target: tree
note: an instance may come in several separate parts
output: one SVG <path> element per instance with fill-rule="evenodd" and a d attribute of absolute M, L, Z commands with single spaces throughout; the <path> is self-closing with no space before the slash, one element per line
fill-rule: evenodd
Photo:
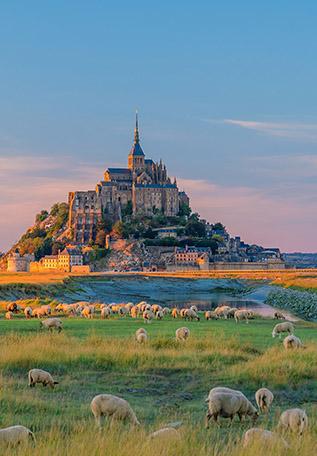
<path fill-rule="evenodd" d="M 118 236 L 121 237 L 122 237 L 123 231 L 123 222 L 121 221 L 117 221 L 113 226 L 112 230 L 113 234 Z"/>
<path fill-rule="evenodd" d="M 185 227 L 185 231 L 186 235 L 190 236 L 199 237 L 205 237 L 206 233 L 206 229 L 204 223 L 203 223 L 199 221 L 198 222 L 196 218 L 190 218 L 188 222 Z"/>
<path fill-rule="evenodd" d="M 225 231 L 225 227 L 222 223 L 218 222 L 214 224 L 213 229 L 219 231 Z"/>
<path fill-rule="evenodd" d="M 131 216 L 133 214 L 133 210 L 132 201 L 128 201 L 126 205 L 122 208 L 122 217 L 125 218 Z"/>
<path fill-rule="evenodd" d="M 45 220 L 48 216 L 49 215 L 47 211 L 46 210 L 42 210 L 39 214 L 36 215 L 36 217 L 35 221 L 37 224 Z"/>
<path fill-rule="evenodd" d="M 179 210 L 179 211 L 178 215 L 182 217 L 182 216 L 186 216 L 189 217 L 191 213 L 191 208 L 185 203 L 180 203 Z"/>
<path fill-rule="evenodd" d="M 213 240 L 219 243 L 223 244 L 224 242 L 224 240 L 222 236 L 218 234 L 214 234 L 212 237 L 212 241 Z"/>
<path fill-rule="evenodd" d="M 103 248 L 105 247 L 106 235 L 105 231 L 101 230 L 100 230 L 98 231 L 97 232 L 95 242 L 99 247 Z"/>

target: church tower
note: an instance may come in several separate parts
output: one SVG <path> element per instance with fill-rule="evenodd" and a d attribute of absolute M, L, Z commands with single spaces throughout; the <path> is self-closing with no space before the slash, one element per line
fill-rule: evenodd
<path fill-rule="evenodd" d="M 136 111 L 136 123 L 134 133 L 134 143 L 128 156 L 128 168 L 134 172 L 138 173 L 137 174 L 145 169 L 144 156 L 144 154 L 140 144 L 139 138 L 138 121 L 138 114 Z"/>

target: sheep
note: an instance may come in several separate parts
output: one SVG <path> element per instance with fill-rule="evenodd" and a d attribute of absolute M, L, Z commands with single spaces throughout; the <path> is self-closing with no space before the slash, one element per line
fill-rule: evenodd
<path fill-rule="evenodd" d="M 176 319 L 177 317 L 178 319 L 179 311 L 177 308 L 173 308 L 171 312 L 171 314 L 172 318 Z"/>
<path fill-rule="evenodd" d="M 164 307 L 163 310 L 164 315 L 169 315 L 171 313 L 171 309 L 167 307 Z"/>
<path fill-rule="evenodd" d="M 122 317 L 125 317 L 129 312 L 129 310 L 125 307 L 120 307 L 118 310 L 118 315 Z"/>
<path fill-rule="evenodd" d="M 32 316 L 32 312 L 33 314 L 32 308 L 30 306 L 26 306 L 28 307 L 25 307 L 24 312 L 24 316 L 25 314 L 26 319 L 30 319 Z"/>
<path fill-rule="evenodd" d="M 93 318 L 93 314 L 92 309 L 90 306 L 85 306 L 81 312 L 81 315 L 85 318 L 91 319 Z"/>
<path fill-rule="evenodd" d="M 218 306 L 215 310 L 216 315 L 219 317 L 224 317 L 226 320 L 228 317 L 228 313 L 229 313 L 231 308 L 229 306 L 225 305 L 221 306 Z"/>
<path fill-rule="evenodd" d="M 182 327 L 177 329 L 175 335 L 176 333 L 176 340 L 178 341 L 182 341 L 186 340 L 189 336 L 190 334 L 190 330 L 186 327 Z"/>
<path fill-rule="evenodd" d="M 65 313 L 69 311 L 70 305 L 68 304 L 58 304 L 55 308 L 56 311 L 59 312 L 65 312 Z M 77 303 L 76 306 L 77 308 Z"/>
<path fill-rule="evenodd" d="M 111 313 L 109 308 L 105 306 L 101 310 L 101 315 L 100 313 L 101 319 L 109 319 L 110 317 L 110 313 Z"/>
<path fill-rule="evenodd" d="M 263 413 L 268 413 L 270 407 L 273 401 L 274 397 L 273 393 L 268 389 L 266 388 L 260 388 L 260 389 L 256 391 L 255 396 L 256 402 L 260 411 Z"/>
<path fill-rule="evenodd" d="M 213 311 L 206 311 L 204 314 L 205 318 L 207 321 L 212 319 L 216 319 L 218 318 L 215 312 Z"/>
<path fill-rule="evenodd" d="M 157 304 L 153 304 L 151 307 L 152 312 L 155 313 L 159 311 L 162 311 L 163 310 L 161 306 Z"/>
<path fill-rule="evenodd" d="M 289 430 L 295 433 L 299 433 L 301 436 L 308 425 L 308 418 L 306 412 L 302 409 L 296 408 L 292 408 L 294 409 L 289 409 L 283 412 L 280 417 L 278 425 L 278 428 L 284 430 Z"/>
<path fill-rule="evenodd" d="M 7 304 L 6 309 L 9 312 L 17 313 L 18 309 L 18 307 L 17 303 L 13 302 L 11 302 Z"/>
<path fill-rule="evenodd" d="M 218 417 L 220 416 L 226 418 L 230 418 L 231 422 L 236 414 L 239 416 L 240 422 L 244 416 L 250 416 L 254 423 L 258 417 L 258 413 L 255 408 L 251 403 L 242 393 L 238 394 L 226 392 L 218 392 L 209 397 L 208 404 L 208 411 L 206 417 L 206 428 L 208 428 L 210 419 L 213 418 L 216 423 L 218 422 Z"/>
<path fill-rule="evenodd" d="M 43 329 L 48 329 L 51 333 L 54 329 L 56 330 L 60 333 L 61 332 L 63 328 L 63 324 L 61 320 L 58 318 L 49 318 L 40 322 L 40 328 Z"/>
<path fill-rule="evenodd" d="M 193 312 L 198 313 L 198 309 L 197 306 L 193 305 L 190 307 L 190 310 L 195 311 Z"/>
<path fill-rule="evenodd" d="M 36 383 L 41 383 L 45 387 L 48 385 L 53 389 L 55 385 L 59 383 L 59 382 L 53 380 L 53 378 L 49 372 L 43 371 L 45 370 L 34 368 L 36 369 L 31 369 L 28 373 L 29 387 L 35 387 Z"/>
<path fill-rule="evenodd" d="M 34 444 L 35 442 L 35 437 L 33 433 L 27 428 L 21 425 L 16 425 L 1 429 L 0 430 L 0 443 L 6 444 L 11 446 L 15 446 L 20 444 L 24 444 L 28 443 L 31 439 Z"/>
<path fill-rule="evenodd" d="M 148 335 L 147 331 L 143 328 L 139 328 L 136 332 L 135 334 L 135 338 L 138 343 L 145 343 L 148 339 Z"/>
<path fill-rule="evenodd" d="M 45 314 L 47 316 L 51 315 L 51 306 L 49 305 L 42 305 L 41 308 L 42 310 Z"/>
<path fill-rule="evenodd" d="M 154 319 L 154 315 L 152 311 L 150 310 L 146 310 L 144 311 L 142 316 L 145 323 L 149 323 Z"/>
<path fill-rule="evenodd" d="M 7 311 L 5 314 L 5 318 L 8 320 L 14 319 L 13 318 L 14 315 L 12 311 Z"/>
<path fill-rule="evenodd" d="M 126 310 L 127 308 L 128 313 L 129 313 L 131 309 L 134 305 L 132 302 L 128 302 L 125 306 Z"/>
<path fill-rule="evenodd" d="M 235 313 L 238 309 L 234 307 L 232 307 L 227 313 L 227 318 L 234 318 L 234 315 Z"/>
<path fill-rule="evenodd" d="M 132 318 L 137 318 L 138 316 L 139 310 L 137 306 L 133 306 L 130 310 L 130 314 Z"/>
<path fill-rule="evenodd" d="M 237 324 L 239 320 L 246 320 L 246 322 L 247 324 L 249 320 L 248 320 L 250 315 L 248 310 L 242 309 L 241 310 L 237 310 L 234 314 L 234 318 Z"/>
<path fill-rule="evenodd" d="M 284 332 L 286 332 L 290 334 L 293 334 L 294 332 L 294 326 L 291 322 L 287 321 L 286 322 L 280 323 L 275 325 L 272 332 L 272 337 L 275 338 L 277 334 L 278 336 L 279 334 L 279 338 L 281 338 L 281 334 Z"/>
<path fill-rule="evenodd" d="M 188 309 L 184 308 L 181 309 L 179 314 L 181 318 L 184 318 L 185 316 L 185 314 Z"/>
<path fill-rule="evenodd" d="M 131 421 L 133 425 L 141 425 L 129 403 L 125 399 L 109 394 L 101 394 L 94 397 L 91 403 L 91 409 L 96 421 L 97 426 L 101 428 L 101 417 L 106 416 L 113 419 L 126 421 L 125 420 Z"/>
<path fill-rule="evenodd" d="M 304 347 L 300 339 L 297 337 L 293 335 L 288 335 L 290 336 L 285 337 L 283 341 L 284 348 L 287 349 L 291 349 L 295 348 L 296 349 Z"/>
<path fill-rule="evenodd" d="M 186 309 L 184 316 L 185 320 L 191 320 L 191 321 L 195 319 L 195 320 L 200 321 L 200 317 L 198 315 L 194 310 L 190 309 Z"/>
<path fill-rule="evenodd" d="M 150 439 L 168 440 L 173 439 L 180 439 L 180 432 L 176 429 L 172 427 L 165 427 L 151 433 L 148 437 Z"/>
<path fill-rule="evenodd" d="M 157 318 L 155 319 L 162 320 L 164 318 L 164 314 L 162 310 L 158 310 L 160 311 L 157 311 L 155 317 Z"/>
<path fill-rule="evenodd" d="M 287 318 L 279 311 L 275 311 L 274 314 L 273 318 L 276 319 L 280 319 L 284 320 Z"/>
<path fill-rule="evenodd" d="M 289 447 L 288 443 L 280 436 L 276 433 L 272 432 L 268 430 L 257 428 L 252 428 L 248 430 L 243 434 L 243 447 L 245 448 L 250 445 L 252 445 L 257 442 L 258 442 L 265 448 L 279 445 L 284 447 L 285 449 Z"/>
<path fill-rule="evenodd" d="M 46 311 L 47 310 L 40 308 L 42 307 L 38 307 L 34 309 L 33 308 L 32 316 L 35 317 L 40 318 L 45 317 L 47 316 Z"/>

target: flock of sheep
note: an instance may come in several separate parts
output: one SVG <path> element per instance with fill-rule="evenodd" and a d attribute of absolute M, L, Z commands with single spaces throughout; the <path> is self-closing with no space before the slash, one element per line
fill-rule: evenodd
<path fill-rule="evenodd" d="M 219 417 L 228 418 L 232 421 L 236 414 L 240 420 L 249 416 L 254 424 L 260 413 L 268 413 L 274 398 L 273 393 L 266 388 L 259 389 L 255 394 L 258 411 L 242 392 L 225 387 L 217 387 L 211 389 L 206 400 L 208 407 L 206 418 L 206 428 L 212 418 L 217 423 Z M 112 305 L 98 304 L 101 318 L 109 318 L 111 314 L 116 313 L 121 316 L 129 315 L 133 318 L 142 316 L 144 322 L 148 323 L 155 318 L 159 320 L 163 319 L 165 315 L 170 314 L 174 318 L 181 318 L 185 320 L 200 320 L 196 306 L 181 310 L 164 308 L 156 304 L 150 305 L 143 301 L 136 305 L 129 303 L 125 305 Z M 130 404 L 125 399 L 109 394 L 100 394 L 94 397 L 90 405 L 97 424 L 100 428 L 102 417 L 118 420 L 129 421 L 134 425 L 141 425 Z M 11 319 L 13 314 L 23 311 L 27 319 L 33 317 L 47 317 L 40 322 L 42 327 L 60 332 L 62 328 L 62 319 L 51 316 L 52 312 L 51 306 L 45 305 L 36 308 L 26 307 L 22 309 L 15 303 L 10 303 L 7 308 L 7 318 Z M 308 418 L 305 411 L 298 408 L 286 410 L 281 414 L 278 425 L 278 430 L 289 430 L 302 435 L 308 424 Z M 257 440 L 267 443 L 279 443 L 286 448 L 289 446 L 280 433 L 254 427 L 245 432 L 243 438 L 243 445 L 247 446 Z M 0 429 L 0 442 L 13 445 L 25 442 L 31 439 L 35 442 L 34 434 L 26 427 L 18 425 Z M 236 322 L 243 320 L 247 322 L 254 317 L 253 311 L 245 310 L 240 310 L 221 305 L 213 311 L 205 311 L 206 320 L 221 318 L 234 318 Z M 288 333 L 283 342 L 286 349 L 301 348 L 303 344 L 298 337 L 294 336 L 294 326 L 291 322 L 285 321 L 275 325 L 272 332 L 272 337 L 280 336 L 284 333 Z M 68 315 L 80 315 L 85 318 L 93 318 L 97 305 L 86 303 L 76 303 L 74 304 L 58 304 L 54 310 Z M 41 369 L 31 369 L 28 374 L 29 386 L 34 388 L 37 383 L 54 388 L 58 382 L 54 380 L 51 374 Z M 149 438 L 179 438 L 181 430 L 170 427 L 165 427 L 149 435 Z M 139 328 L 135 334 L 135 340 L 142 345 L 147 342 L 150 337 L 144 328 Z M 175 336 L 177 341 L 185 341 L 190 335 L 190 330 L 186 327 L 181 327 L 176 330 Z M 282 314 L 276 312 L 274 317 L 278 319 L 285 319 Z"/>

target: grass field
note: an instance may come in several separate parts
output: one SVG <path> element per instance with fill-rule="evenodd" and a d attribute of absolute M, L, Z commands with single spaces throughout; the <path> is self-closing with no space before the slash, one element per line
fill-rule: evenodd
<path fill-rule="evenodd" d="M 252 425 L 248 420 L 241 424 L 235 420 L 230 428 L 227 420 L 222 420 L 220 428 L 214 425 L 208 430 L 204 430 L 204 417 L 207 409 L 204 400 L 212 386 L 225 385 L 242 390 L 254 404 L 254 392 L 265 385 L 275 393 L 274 407 L 268 417 L 260 416 L 257 425 L 269 429 L 275 429 L 281 411 L 296 406 L 306 408 L 310 421 L 310 428 L 304 437 L 286 436 L 292 447 L 286 454 L 306 456 L 316 454 L 317 426 L 317 324 L 296 322 L 296 333 L 306 345 L 306 349 L 285 353 L 280 340 L 270 337 L 274 321 L 261 319 L 237 325 L 234 321 L 186 322 L 168 319 L 146 325 L 151 339 L 145 346 L 137 345 L 133 338 L 135 330 L 144 325 L 141 320 L 123 319 L 100 320 L 64 319 L 64 333 L 54 334 L 39 331 L 39 322 L 16 317 L 13 321 L 0 320 L 0 367 L 1 373 L 0 428 L 19 423 L 26 426 L 36 433 L 37 443 L 36 448 L 3 449 L 0 455 L 97 455 L 168 455 L 268 455 L 267 448 L 252 448 L 248 451 L 241 448 L 240 440 L 242 433 Z M 96 429 L 89 406 L 93 397 L 100 393 L 111 393 L 125 398 L 131 403 L 142 425 L 138 430 L 125 425 L 106 426 L 100 434 Z M 181 441 L 160 443 L 147 442 L 146 434 L 173 421 L 182 421 Z M 54 391 L 39 386 L 31 390 L 27 385 L 27 371 L 35 366 L 50 371 L 60 383 Z M 174 339 L 175 329 L 186 324 L 192 335 L 186 343 L 177 343 Z M 283 454 L 282 450 L 274 449 L 274 455 Z"/>

